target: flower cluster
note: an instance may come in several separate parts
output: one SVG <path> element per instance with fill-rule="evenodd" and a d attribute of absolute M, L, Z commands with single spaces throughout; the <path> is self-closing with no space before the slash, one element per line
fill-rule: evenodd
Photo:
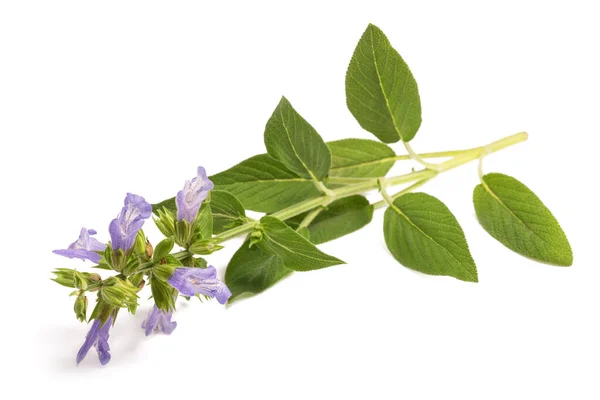
<path fill-rule="evenodd" d="M 215 268 L 206 264 L 203 259 L 195 257 L 185 245 L 185 250 L 171 254 L 174 242 L 183 244 L 195 239 L 210 240 L 197 233 L 207 229 L 202 226 L 206 221 L 199 220 L 199 212 L 214 185 L 207 176 L 204 168 L 199 167 L 195 178 L 185 182 L 183 190 L 179 191 L 175 199 L 177 218 L 169 210 L 163 209 L 155 221 L 160 230 L 169 236 L 153 250 L 142 231 L 143 224 L 152 214 L 152 205 L 139 195 L 127 193 L 122 209 L 109 225 L 110 242 L 106 244 L 92 237 L 98 233 L 94 230 L 82 228 L 78 239 L 66 248 L 52 251 L 57 255 L 91 261 L 101 268 L 117 270 L 119 275 L 102 280 L 99 275 L 61 268 L 55 271 L 55 281 L 63 285 L 77 289 L 73 294 L 77 296 L 75 311 L 78 319 L 85 320 L 87 311 L 87 292 L 98 291 L 97 303 L 90 318 L 92 325 L 76 358 L 77 365 L 84 359 L 92 346 L 96 348 L 101 365 L 105 365 L 110 361 L 109 332 L 120 309 L 124 307 L 134 314 L 137 307 L 137 292 L 141 290 L 146 282 L 150 284 L 155 303 L 141 326 L 147 336 L 154 332 L 172 333 L 178 324 L 172 320 L 176 298 L 181 295 L 187 298 L 201 295 L 214 298 L 221 304 L 226 303 L 231 293 L 225 284 L 219 279 Z M 179 234 L 178 224 L 185 224 L 184 233 Z M 177 240 L 182 234 L 187 240 Z"/>

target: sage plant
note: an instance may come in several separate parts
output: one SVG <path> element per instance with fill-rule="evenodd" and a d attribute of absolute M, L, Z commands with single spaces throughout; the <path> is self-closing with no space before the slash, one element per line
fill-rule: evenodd
<path fill-rule="evenodd" d="M 147 335 L 157 332 L 171 334 L 177 325 L 173 320 L 179 298 L 215 298 L 222 304 L 260 293 L 295 271 L 310 271 L 341 264 L 342 260 L 319 250 L 316 245 L 340 238 L 369 224 L 376 209 L 385 208 L 383 234 L 390 253 L 401 265 L 425 274 L 448 276 L 467 282 L 478 282 L 477 268 L 462 228 L 450 210 L 440 199 L 416 190 L 444 172 L 478 160 L 480 183 L 474 188 L 473 202 L 476 215 L 483 229 L 504 246 L 530 259 L 558 266 L 570 266 L 573 260 L 572 250 L 564 232 L 551 212 L 529 188 L 515 178 L 499 173 L 483 174 L 483 160 L 491 154 L 526 140 L 527 133 L 521 132 L 476 148 L 420 154 L 409 145 L 421 126 L 421 105 L 417 83 L 407 65 L 379 28 L 369 25 L 357 44 L 346 74 L 346 100 L 348 108 L 360 126 L 379 140 L 349 139 L 326 142 L 283 96 L 266 125 L 264 135 L 266 153 L 253 156 L 224 171 L 208 177 L 203 167 L 173 198 L 150 205 L 142 196 L 127 194 L 123 208 L 108 227 L 110 242 L 104 243 L 93 237 L 97 231 L 82 228 L 78 239 L 55 254 L 91 261 L 95 270 L 114 271 L 114 276 L 103 278 L 97 273 L 65 268 L 55 270 L 55 282 L 74 289 L 76 318 L 93 323 L 75 359 L 79 364 L 94 345 L 102 365 L 111 359 L 108 342 L 110 328 L 121 308 L 136 313 L 140 290 L 149 285 L 153 306 L 140 330 Z M 246 239 L 227 265 L 223 283 L 204 257 L 222 249 L 227 240 L 241 236 Z M 147 240 L 142 228 L 153 212 L 154 222 L 165 238 L 154 246 Z M 411 160 L 423 167 L 400 175 L 388 176 L 396 162 Z M 382 199 L 371 203 L 363 195 L 372 191 L 378 191 Z M 88 296 L 96 292 L 95 308 L 88 317 Z M 246 215 L 247 209 L 266 214 L 259 219 L 253 219 Z M 396 149 L 389 145 L 400 142 Z"/>

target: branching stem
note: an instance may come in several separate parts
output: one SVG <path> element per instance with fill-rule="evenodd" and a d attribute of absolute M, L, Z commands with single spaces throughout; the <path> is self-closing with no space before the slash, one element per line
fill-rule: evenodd
<path fill-rule="evenodd" d="M 385 178 L 386 184 L 390 186 L 413 182 L 417 182 L 391 197 L 393 199 L 407 192 L 415 189 L 439 174 L 467 163 L 481 158 L 481 157 L 527 140 L 528 136 L 524 131 L 491 143 L 485 146 L 459 151 L 436 153 L 430 153 L 422 156 L 433 157 L 446 157 L 452 154 L 452 158 L 439 164 L 435 164 L 435 169 L 429 168 L 394 177 Z M 377 189 L 381 182 L 380 178 L 361 178 L 334 190 L 328 189 L 327 193 L 322 196 L 302 201 L 297 204 L 272 214 L 273 217 L 285 220 L 316 208 L 320 209 L 335 200 L 363 193 Z M 214 237 L 220 241 L 224 241 L 251 231 L 257 226 L 258 221 L 251 221 L 242 225 L 219 234 Z M 380 203 L 374 203 L 377 208 L 381 207 Z M 328 183 L 335 183 L 330 177 Z"/>

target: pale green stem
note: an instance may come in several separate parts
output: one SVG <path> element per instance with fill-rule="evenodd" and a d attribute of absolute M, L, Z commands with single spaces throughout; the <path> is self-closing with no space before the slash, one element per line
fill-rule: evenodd
<path fill-rule="evenodd" d="M 298 228 L 299 229 L 304 227 L 308 227 L 317 216 L 323 211 L 324 207 L 320 206 L 322 207 L 317 207 L 308 213 L 304 219 L 303 219 Z"/>
<path fill-rule="evenodd" d="M 387 192 L 387 188 L 388 182 L 386 178 L 379 178 L 378 183 L 379 191 L 383 198 L 383 202 L 389 204 L 387 205 L 391 205 L 393 204 L 393 200 L 389 195 Z"/>
<path fill-rule="evenodd" d="M 521 142 L 525 141 L 528 137 L 527 133 L 523 132 L 507 137 L 491 143 L 485 146 L 463 151 L 451 159 L 437 165 L 436 170 L 428 169 L 413 172 L 403 175 L 385 179 L 389 185 L 396 185 L 416 181 L 429 180 L 440 173 L 457 167 L 479 158 L 483 155 L 492 153 Z M 329 193 L 323 196 L 303 201 L 297 204 L 272 214 L 271 215 L 281 220 L 285 220 L 318 207 L 325 206 L 337 199 L 359 194 L 372 190 L 377 189 L 380 183 L 379 178 L 370 178 L 372 179 L 362 181 L 333 190 L 329 190 Z M 258 225 L 258 221 L 252 221 L 214 236 L 215 239 L 222 241 L 250 232 Z"/>
<path fill-rule="evenodd" d="M 421 153 L 417 154 L 421 158 L 442 158 L 453 157 L 477 150 L 482 149 L 479 147 L 475 148 L 460 150 L 455 150 L 439 152 Z M 367 181 L 374 178 L 354 177 L 338 177 L 334 176 L 332 177 L 325 178 L 325 182 L 330 184 L 347 185 L 359 182 Z M 376 161 L 377 163 L 386 162 L 406 160 L 412 160 L 411 155 L 395 155 L 397 156 L 381 159 Z M 336 171 L 346 169 L 353 166 L 348 166 L 346 167 L 339 167 L 335 169 Z"/>
<path fill-rule="evenodd" d="M 410 158 L 418 162 L 425 167 L 429 169 L 437 171 L 439 167 L 439 164 L 430 163 L 426 161 L 415 152 L 414 151 L 408 142 L 403 142 L 403 143 L 405 147 L 409 154 Z"/>
<path fill-rule="evenodd" d="M 481 182 L 483 182 L 483 160 L 485 156 L 485 154 L 481 154 L 479 159 L 478 166 L 478 175 Z"/>
<path fill-rule="evenodd" d="M 374 209 L 378 209 L 387 205 L 392 204 L 394 200 L 403 195 L 407 193 L 411 192 L 415 190 L 433 178 L 427 178 L 419 181 L 394 194 L 390 196 L 385 193 L 388 197 L 388 198 L 382 194 L 383 199 L 373 204 Z"/>
<path fill-rule="evenodd" d="M 323 182 L 318 181 L 314 181 L 318 189 L 324 194 L 330 196 L 333 194 L 331 189 L 327 188 Z"/>
<path fill-rule="evenodd" d="M 372 180 L 374 178 L 370 177 L 363 177 L 359 178 L 351 177 L 327 177 L 329 178 L 325 178 L 325 182 L 329 184 L 333 184 L 348 185 Z"/>
<path fill-rule="evenodd" d="M 444 151 L 440 152 L 420 153 L 416 154 L 421 158 L 441 158 L 452 157 L 468 152 L 479 149 L 480 148 L 473 148 L 469 149 L 457 150 Z M 410 160 L 412 159 L 410 155 L 398 155 L 392 159 L 399 161 L 404 160 Z"/>

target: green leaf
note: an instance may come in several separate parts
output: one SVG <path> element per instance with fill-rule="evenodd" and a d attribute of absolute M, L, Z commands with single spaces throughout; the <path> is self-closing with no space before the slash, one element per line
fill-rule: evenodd
<path fill-rule="evenodd" d="M 193 237 L 193 241 L 211 239 L 213 232 L 213 220 L 212 211 L 210 203 L 203 203 L 196 217 L 192 226 Z"/>
<path fill-rule="evenodd" d="M 285 266 L 290 269 L 298 271 L 305 271 L 323 268 L 344 263 L 343 261 L 322 252 L 305 238 L 283 222 L 275 217 L 265 216 L 260 221 L 260 229 L 262 232 L 262 239 L 258 242 L 258 246 L 263 250 L 269 253 L 278 255 L 283 261 Z"/>
<path fill-rule="evenodd" d="M 159 242 L 154 250 L 153 257 L 153 262 L 159 262 L 170 253 L 174 246 L 174 237 L 169 237 Z"/>
<path fill-rule="evenodd" d="M 380 177 L 385 176 L 394 165 L 396 157 L 395 153 L 391 148 L 384 144 L 376 141 L 363 139 L 344 139 L 327 143 L 332 153 L 332 165 L 328 175 L 331 177 L 348 177 L 359 178 Z"/>
<path fill-rule="evenodd" d="M 161 310 L 165 312 L 175 309 L 175 298 L 176 290 L 164 281 L 153 275 L 152 274 L 149 280 L 151 288 L 152 296 L 157 307 Z"/>
<path fill-rule="evenodd" d="M 475 188 L 473 198 L 475 209 L 479 222 L 490 235 L 512 250 L 527 257 L 540 261 L 561 266 L 572 266 L 573 258 L 572 249 L 564 232 L 555 218 L 550 211 L 535 194 L 525 185 L 513 177 L 497 173 L 491 173 L 483 176 L 482 183 Z"/>
<path fill-rule="evenodd" d="M 295 231 L 303 237 L 308 240 L 311 241 L 310 236 L 310 232 L 308 228 L 306 227 L 300 227 L 295 229 Z M 286 222 L 287 224 L 287 221 Z"/>
<path fill-rule="evenodd" d="M 384 217 L 384 233 L 387 246 L 391 253 L 402 265 L 426 274 L 451 276 L 464 281 L 477 282 L 477 271 L 462 229 L 452 213 L 441 201 L 434 197 L 423 193 L 411 193 L 398 197 L 386 211 Z"/>
<path fill-rule="evenodd" d="M 297 113 L 286 98 L 282 98 L 266 125 L 264 139 L 268 154 L 283 164 L 289 169 L 301 177 L 321 181 L 327 174 L 331 165 L 331 152 L 321 137 L 313 127 Z"/>
<path fill-rule="evenodd" d="M 158 212 L 164 208 L 172 212 L 177 213 L 177 209 L 175 197 L 173 197 L 159 203 L 153 204 L 152 205 L 152 211 L 155 215 L 159 216 Z"/>
<path fill-rule="evenodd" d="M 216 189 L 229 192 L 236 196 L 246 209 L 261 212 L 270 213 L 275 212 L 304 200 L 316 197 L 321 194 L 314 184 L 310 179 L 302 178 L 292 172 L 283 165 L 266 154 L 262 154 L 250 158 L 225 171 L 211 177 Z"/>
<path fill-rule="evenodd" d="M 208 265 L 207 261 L 203 258 L 199 257 L 197 258 L 193 258 L 193 263 L 194 267 L 199 268 L 206 268 Z"/>
<path fill-rule="evenodd" d="M 388 143 L 394 143 L 401 139 L 406 142 L 410 141 L 416 134 L 421 124 L 421 107 L 417 84 L 407 65 L 399 54 L 391 45 L 384 33 L 374 25 L 370 24 L 358 43 L 348 68 L 346 76 L 346 99 L 348 108 L 362 127 L 373 134 L 382 141 Z"/>
<path fill-rule="evenodd" d="M 358 195 L 335 200 L 324 210 L 308 225 L 309 237 L 311 242 L 315 244 L 321 244 L 344 236 L 358 230 L 371 222 L 374 210 L 373 207 L 365 197 Z M 304 213 L 285 222 L 292 227 L 297 227 L 308 213 Z"/>
<path fill-rule="evenodd" d="M 226 191 L 214 190 L 211 193 L 210 205 L 212 210 L 213 222 L 213 233 L 218 234 L 226 230 L 242 224 L 246 221 L 246 216 L 244 207 L 240 201 L 232 194 Z"/>
<path fill-rule="evenodd" d="M 280 257 L 273 253 L 267 252 L 256 246 L 249 247 L 249 240 L 246 240 L 233 256 L 228 265 L 225 275 L 225 283 L 232 293 L 228 303 L 231 303 L 236 300 L 241 296 L 247 294 L 257 294 L 262 292 L 272 286 L 277 282 L 290 274 L 292 270 L 285 267 Z"/>
<path fill-rule="evenodd" d="M 108 270 L 112 270 L 112 269 L 109 265 L 104 263 L 100 263 L 100 264 L 93 266 L 92 267 L 92 268 Z"/>

